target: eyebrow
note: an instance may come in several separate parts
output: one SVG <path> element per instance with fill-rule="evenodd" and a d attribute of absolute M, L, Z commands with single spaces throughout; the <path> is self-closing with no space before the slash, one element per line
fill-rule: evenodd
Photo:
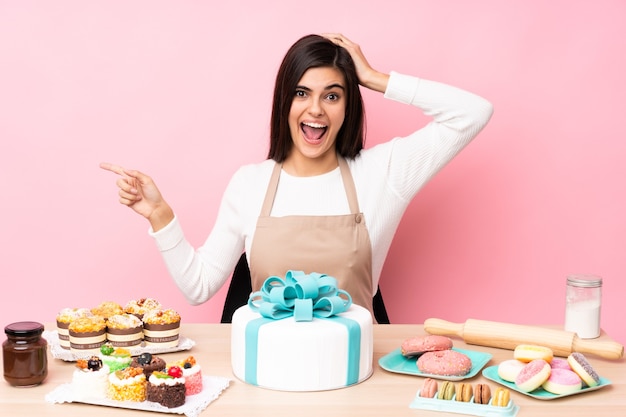
<path fill-rule="evenodd" d="M 335 88 L 338 88 L 345 91 L 345 87 L 342 85 L 338 83 L 333 83 L 335 84 L 331 84 L 325 87 L 324 90 L 325 91 L 331 90 Z M 312 91 L 312 89 L 306 86 L 302 85 L 300 85 L 296 86 L 297 89 L 301 89 L 307 91 Z"/>

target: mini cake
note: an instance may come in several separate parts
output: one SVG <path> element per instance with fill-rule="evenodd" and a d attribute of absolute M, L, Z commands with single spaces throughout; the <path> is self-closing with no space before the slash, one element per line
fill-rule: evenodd
<path fill-rule="evenodd" d="M 173 408 L 181 406 L 185 403 L 186 395 L 185 380 L 182 369 L 177 366 L 171 366 L 165 372 L 159 371 L 154 371 L 149 379 L 147 387 L 147 400 L 158 403 L 168 408 Z"/>
<path fill-rule="evenodd" d="M 153 355 L 147 352 L 145 352 L 137 357 L 133 358 L 130 364 L 131 367 L 139 367 L 143 369 L 147 379 L 148 379 L 154 371 L 161 371 L 165 370 L 166 366 L 165 361 L 161 358 Z"/>
<path fill-rule="evenodd" d="M 98 316 L 82 317 L 71 322 L 68 328 L 70 347 L 71 351 L 81 357 L 85 357 L 97 353 L 99 349 L 106 341 L 106 324 L 103 318 Z"/>
<path fill-rule="evenodd" d="M 57 329 L 59 341 L 59 345 L 64 349 L 70 349 L 69 334 L 69 326 L 71 322 L 78 318 L 84 317 L 88 317 L 93 315 L 89 309 L 85 308 L 63 308 L 58 314 L 56 318 Z"/>
<path fill-rule="evenodd" d="M 172 347 L 178 346 L 181 317 L 177 312 L 171 309 L 165 310 L 151 310 L 146 312 L 143 317 L 144 335 L 145 346 Z"/>
<path fill-rule="evenodd" d="M 124 369 L 130 366 L 132 359 L 130 352 L 126 348 L 114 347 L 109 343 L 108 343 L 100 347 L 101 357 L 103 361 L 109 368 L 111 373 L 113 372 Z"/>
<path fill-rule="evenodd" d="M 144 374 L 142 368 L 135 368 L 127 367 L 127 368 L 113 372 L 109 374 L 109 382 L 107 390 L 107 398 L 116 401 L 128 401 L 141 402 L 146 400 L 146 396 L 147 382 Z"/>
<path fill-rule="evenodd" d="M 76 400 L 95 399 L 102 399 L 106 397 L 109 373 L 108 365 L 104 365 L 100 358 L 96 356 L 93 356 L 88 359 L 78 359 L 76 363 L 76 368 L 73 373 L 72 382 L 73 395 Z"/>
<path fill-rule="evenodd" d="M 117 314 L 109 317 L 107 321 L 107 339 L 113 346 L 122 347 L 128 347 L 140 345 L 143 339 L 143 322 L 133 314 Z"/>
<path fill-rule="evenodd" d="M 118 303 L 111 301 L 106 301 L 101 303 L 97 306 L 91 309 L 91 312 L 95 315 L 102 317 L 106 320 L 111 316 L 119 314 L 123 314 L 124 312 L 123 308 Z"/>
<path fill-rule="evenodd" d="M 194 395 L 202 392 L 203 386 L 201 367 L 197 364 L 195 359 L 193 356 L 189 356 L 184 360 L 176 362 L 175 365 L 179 366 L 182 370 L 185 378 L 186 391 L 186 395 Z"/>
<path fill-rule="evenodd" d="M 136 315 L 139 319 L 143 319 L 144 314 L 148 311 L 153 310 L 159 310 L 163 308 L 160 302 L 154 299 L 150 298 L 141 298 L 141 299 L 129 301 L 124 308 L 125 313 Z"/>

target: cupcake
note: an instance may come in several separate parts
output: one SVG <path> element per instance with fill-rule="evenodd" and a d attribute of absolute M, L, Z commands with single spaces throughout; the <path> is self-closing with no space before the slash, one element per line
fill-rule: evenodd
<path fill-rule="evenodd" d="M 104 364 L 108 366 L 111 372 L 115 372 L 119 370 L 122 370 L 130 366 L 132 359 L 130 351 L 124 348 L 118 347 L 113 347 L 109 342 L 100 348 L 101 358 Z"/>
<path fill-rule="evenodd" d="M 106 301 L 99 304 L 98 306 L 91 309 L 91 312 L 95 315 L 103 317 L 106 321 L 111 316 L 119 314 L 123 314 L 124 312 L 123 308 L 118 303 L 110 301 Z"/>
<path fill-rule="evenodd" d="M 168 408 L 174 408 L 184 405 L 186 397 L 185 390 L 185 377 L 183 377 L 183 372 L 181 368 L 177 366 L 173 366 L 164 371 L 157 371 L 153 372 L 149 379 L 147 387 L 147 400 L 158 403 Z"/>
<path fill-rule="evenodd" d="M 68 328 L 69 335 L 70 349 L 72 352 L 80 357 L 85 357 L 97 353 L 100 348 L 106 341 L 106 324 L 103 318 L 98 316 L 92 316 L 90 317 L 81 317 L 71 322 Z"/>
<path fill-rule="evenodd" d="M 146 312 L 143 318 L 144 334 L 144 339 L 146 346 L 165 347 L 174 347 L 178 345 L 181 317 L 177 312 L 171 309 L 164 310 L 153 310 Z"/>
<path fill-rule="evenodd" d="M 117 401 L 126 401 L 141 402 L 146 400 L 146 394 L 147 382 L 144 374 L 142 368 L 135 368 L 127 367 L 127 368 L 113 372 L 109 376 L 109 381 L 106 398 Z"/>
<path fill-rule="evenodd" d="M 85 308 L 64 308 L 57 314 L 56 321 L 57 328 L 59 341 L 59 345 L 64 349 L 70 349 L 69 334 L 69 326 L 71 322 L 78 318 L 84 317 L 88 317 L 93 315 L 89 309 Z"/>
<path fill-rule="evenodd" d="M 73 396 L 76 400 L 95 399 L 101 399 L 106 398 L 107 385 L 108 385 L 109 370 L 108 366 L 103 364 L 100 358 L 96 356 L 92 356 L 87 359 L 78 359 L 76 363 L 76 368 L 73 373 L 71 385 L 73 392 Z"/>
<path fill-rule="evenodd" d="M 143 339 L 143 324 L 141 320 L 134 315 L 124 313 L 110 316 L 107 321 L 107 339 L 114 347 L 128 347 L 140 345 Z"/>
<path fill-rule="evenodd" d="M 148 379 L 154 371 L 161 371 L 165 370 L 166 366 L 165 361 L 161 358 L 153 355 L 147 352 L 145 352 L 140 355 L 132 359 L 130 366 L 133 367 L 139 367 L 143 369 L 147 379 Z"/>
<path fill-rule="evenodd" d="M 175 365 L 179 366 L 182 370 L 185 378 L 186 391 L 186 395 L 193 395 L 202 392 L 203 387 L 201 367 L 197 364 L 195 358 L 192 356 L 190 356 L 185 359 L 181 361 L 176 362 Z"/>
<path fill-rule="evenodd" d="M 139 319 L 143 319 L 144 314 L 148 311 L 153 310 L 158 310 L 162 309 L 161 303 L 155 299 L 149 298 L 141 298 L 141 299 L 129 301 L 124 308 L 125 313 L 136 315 Z"/>

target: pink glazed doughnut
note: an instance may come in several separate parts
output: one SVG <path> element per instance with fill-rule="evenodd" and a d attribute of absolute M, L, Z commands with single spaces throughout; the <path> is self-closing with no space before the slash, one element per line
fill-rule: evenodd
<path fill-rule="evenodd" d="M 515 384 L 521 391 L 530 392 L 541 386 L 549 377 L 551 373 L 551 368 L 548 362 L 542 359 L 535 359 L 525 365 L 520 372 L 515 380 Z"/>
<path fill-rule="evenodd" d="M 570 394 L 582 389 L 582 379 L 574 372 L 567 369 L 557 368 L 553 368 L 549 377 L 542 385 L 543 389 L 551 393 L 559 395 L 566 394 Z"/>
<path fill-rule="evenodd" d="M 404 357 L 417 356 L 425 352 L 451 349 L 453 347 L 453 343 L 451 339 L 445 336 L 437 335 L 427 335 L 425 336 L 419 336 L 410 338 L 403 341 L 401 345 L 401 352 Z"/>
<path fill-rule="evenodd" d="M 463 376 L 469 373 L 472 365 L 471 360 L 468 356 L 460 352 L 453 350 L 444 350 L 440 351 L 425 352 L 417 361 L 417 366 L 420 372 L 427 374 L 430 374 L 446 376 Z"/>
<path fill-rule="evenodd" d="M 554 369 L 564 369 L 571 370 L 571 368 L 567 360 L 568 359 L 554 357 L 550 363 L 551 368 Z"/>

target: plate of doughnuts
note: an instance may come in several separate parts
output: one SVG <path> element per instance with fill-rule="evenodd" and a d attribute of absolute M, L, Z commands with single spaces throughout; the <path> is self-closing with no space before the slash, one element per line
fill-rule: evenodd
<path fill-rule="evenodd" d="M 450 351 L 465 355 L 470 359 L 471 365 L 468 372 L 463 375 L 448 375 L 429 373 L 420 371 L 417 366 L 418 356 L 405 356 L 402 352 L 401 347 L 380 358 L 378 363 L 384 369 L 390 372 L 446 380 L 453 381 L 457 381 L 473 377 L 491 360 L 492 355 L 488 353 L 477 351 L 461 349 L 452 347 Z"/>

